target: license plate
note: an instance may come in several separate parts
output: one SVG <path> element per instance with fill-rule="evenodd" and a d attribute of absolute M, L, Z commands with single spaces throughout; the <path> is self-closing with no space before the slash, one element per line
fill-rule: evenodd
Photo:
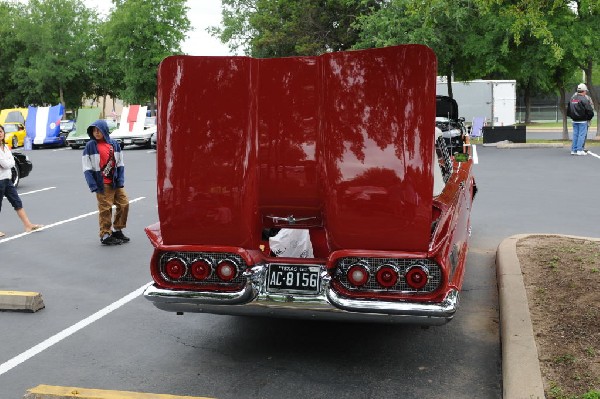
<path fill-rule="evenodd" d="M 268 289 L 272 291 L 280 291 L 318 293 L 320 284 L 320 266 L 296 265 L 269 264 L 268 281 Z"/>
<path fill-rule="evenodd" d="M 124 142 L 126 144 L 132 144 L 132 139 L 125 139 Z"/>

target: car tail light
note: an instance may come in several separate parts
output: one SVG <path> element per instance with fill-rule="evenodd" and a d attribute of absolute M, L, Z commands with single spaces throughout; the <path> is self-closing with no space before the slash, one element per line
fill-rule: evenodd
<path fill-rule="evenodd" d="M 166 274 L 170 279 L 174 280 L 178 280 L 185 275 L 186 271 L 186 267 L 184 263 L 181 259 L 176 258 L 172 258 L 166 262 L 164 270 Z"/>
<path fill-rule="evenodd" d="M 421 289 L 427 285 L 429 277 L 429 273 L 426 267 L 418 265 L 420 266 L 414 266 L 407 270 L 405 276 L 407 285 L 414 289 Z"/>
<path fill-rule="evenodd" d="M 234 279 L 237 275 L 237 265 L 233 261 L 229 260 L 223 260 L 219 262 L 216 268 L 216 272 L 219 279 L 226 282 Z"/>
<path fill-rule="evenodd" d="M 207 260 L 201 259 L 193 262 L 190 267 L 192 276 L 198 280 L 206 280 L 211 275 L 212 271 L 212 266 Z"/>
<path fill-rule="evenodd" d="M 347 272 L 347 278 L 350 283 L 354 286 L 358 287 L 362 286 L 368 282 L 369 276 L 369 271 L 367 267 L 361 264 L 355 264 L 350 267 Z"/>
<path fill-rule="evenodd" d="M 380 286 L 386 288 L 390 288 L 395 286 L 398 280 L 398 272 L 396 268 L 390 265 L 383 265 L 377 270 L 376 275 L 376 279 Z"/>

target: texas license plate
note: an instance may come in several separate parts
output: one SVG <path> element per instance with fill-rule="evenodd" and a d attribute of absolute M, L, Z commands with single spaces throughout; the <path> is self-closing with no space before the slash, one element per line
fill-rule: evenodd
<path fill-rule="evenodd" d="M 126 144 L 132 144 L 132 139 L 125 139 L 124 142 Z"/>
<path fill-rule="evenodd" d="M 320 281 L 319 277 L 320 273 L 320 266 L 296 265 L 292 265 L 270 264 L 268 275 L 268 290 L 273 291 L 304 292 L 311 293 L 317 293 L 319 290 Z"/>

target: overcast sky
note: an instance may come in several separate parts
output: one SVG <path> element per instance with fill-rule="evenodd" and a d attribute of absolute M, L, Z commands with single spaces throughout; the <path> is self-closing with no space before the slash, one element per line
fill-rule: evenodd
<path fill-rule="evenodd" d="M 210 36 L 205 30 L 207 27 L 219 25 L 221 21 L 221 0 L 187 0 L 188 12 L 188 19 L 190 20 L 193 30 L 188 33 L 189 38 L 182 44 L 182 52 L 192 55 L 230 55 L 229 49 L 218 40 Z M 83 0 L 89 8 L 96 8 L 102 15 L 106 15 L 112 5 L 111 0 Z"/>

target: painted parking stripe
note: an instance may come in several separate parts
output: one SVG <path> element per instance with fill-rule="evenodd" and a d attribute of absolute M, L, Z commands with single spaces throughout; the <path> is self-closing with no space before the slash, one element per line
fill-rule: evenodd
<path fill-rule="evenodd" d="M 144 291 L 152 282 L 146 284 L 106 307 L 88 317 L 69 327 L 40 343 L 0 365 L 0 377 L 4 374 L 20 364 L 56 344 L 94 322 L 109 314 L 141 295 Z"/>
<path fill-rule="evenodd" d="M 597 158 L 600 159 L 600 155 L 594 153 L 590 151 L 589 150 L 587 154 Z"/>
<path fill-rule="evenodd" d="M 32 194 L 49 190 L 57 188 L 55 187 L 47 187 L 42 189 L 31 191 L 23 193 L 19 193 L 20 197 L 21 196 Z"/>
<path fill-rule="evenodd" d="M 40 229 L 33 232 L 25 232 L 7 237 L 0 240 L 0 244 L 31 234 L 39 232 L 54 227 L 67 223 L 81 219 L 93 215 L 98 214 L 98 210 L 84 214 L 68 219 L 56 222 L 51 224 L 45 225 Z M 146 198 L 144 197 L 139 197 L 129 201 L 130 204 L 141 200 Z"/>
<path fill-rule="evenodd" d="M 477 149 L 476 151 L 477 146 L 475 145 L 473 145 L 471 146 L 472 150 L 472 156 L 473 162 L 474 164 L 478 164 L 478 160 Z"/>
<path fill-rule="evenodd" d="M 56 386 L 41 385 L 28 390 L 24 399 L 32 398 L 39 399 L 49 399 L 53 398 L 58 399 L 74 398 L 83 399 L 168 399 L 211 399 L 206 397 L 178 396 L 163 394 L 142 393 L 126 391 L 115 391 L 92 389 L 73 387 L 64 387 Z"/>

